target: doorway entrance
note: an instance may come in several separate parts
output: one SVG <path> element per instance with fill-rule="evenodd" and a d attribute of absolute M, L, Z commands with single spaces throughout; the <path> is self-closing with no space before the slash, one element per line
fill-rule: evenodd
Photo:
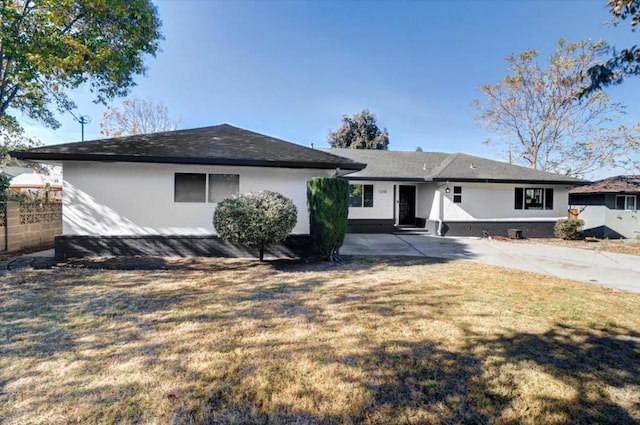
<path fill-rule="evenodd" d="M 399 188 L 399 196 L 398 200 L 399 206 L 398 225 L 416 225 L 416 186 L 400 185 Z"/>

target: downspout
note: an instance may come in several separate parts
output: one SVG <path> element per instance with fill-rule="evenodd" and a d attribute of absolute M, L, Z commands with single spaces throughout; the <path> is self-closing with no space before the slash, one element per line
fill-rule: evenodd
<path fill-rule="evenodd" d="M 444 195 L 442 191 L 438 187 L 439 197 L 439 201 L 438 222 L 438 231 L 437 229 L 438 236 L 444 236 L 442 232 L 443 223 L 444 209 Z"/>

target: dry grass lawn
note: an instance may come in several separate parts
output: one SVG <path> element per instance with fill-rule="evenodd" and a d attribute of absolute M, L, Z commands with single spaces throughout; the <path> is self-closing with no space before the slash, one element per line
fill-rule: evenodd
<path fill-rule="evenodd" d="M 353 259 L 340 265 L 281 263 L 212 259 L 154 260 L 141 270 L 104 270 L 67 266 L 57 269 L 16 272 L 0 277 L 0 423 L 5 424 L 357 424 L 596 424 L 640 424 L 640 295 L 522 272 L 463 262 L 429 262 L 425 260 Z"/>
<path fill-rule="evenodd" d="M 532 239 L 510 240 L 507 242 L 522 243 L 544 244 L 581 249 L 597 251 L 611 252 L 615 253 L 640 256 L 640 240 L 634 239 L 598 239 L 589 241 L 587 240 L 564 240 L 557 238 L 536 238 Z"/>

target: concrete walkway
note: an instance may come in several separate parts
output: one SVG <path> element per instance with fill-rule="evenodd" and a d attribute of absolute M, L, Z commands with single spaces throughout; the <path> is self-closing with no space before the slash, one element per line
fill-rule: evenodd
<path fill-rule="evenodd" d="M 640 256 L 636 256 L 537 244 L 525 244 L 476 238 L 450 237 L 442 237 L 422 235 L 360 234 L 347 234 L 344 245 L 340 250 L 341 255 L 383 256 L 387 255 L 402 256 L 420 256 L 436 258 L 464 260 L 550 275 L 640 293 Z"/>

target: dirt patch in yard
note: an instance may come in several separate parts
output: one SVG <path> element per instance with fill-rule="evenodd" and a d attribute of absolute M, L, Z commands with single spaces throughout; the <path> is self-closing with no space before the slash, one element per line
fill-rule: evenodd
<path fill-rule="evenodd" d="M 504 240 L 515 243 L 536 244 L 543 244 L 589 250 L 610 252 L 631 255 L 636 255 L 640 256 L 640 240 L 612 240 L 608 239 L 586 240 L 564 240 L 556 238 L 542 238 L 528 239 L 512 240 L 504 238 Z"/>

